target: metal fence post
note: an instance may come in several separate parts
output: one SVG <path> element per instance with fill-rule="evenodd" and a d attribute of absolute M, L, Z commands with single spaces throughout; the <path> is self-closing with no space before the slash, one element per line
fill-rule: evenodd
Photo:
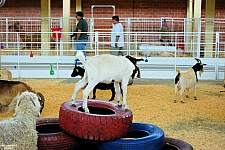
<path fill-rule="evenodd" d="M 18 32 L 16 33 L 17 37 L 17 43 L 18 53 L 17 57 L 18 55 L 18 61 L 17 66 L 18 64 L 17 68 L 18 72 L 18 78 L 20 78 L 21 77 L 20 72 L 20 42 L 19 33 Z"/>
<path fill-rule="evenodd" d="M 8 48 L 8 27 L 9 29 L 8 24 L 8 18 L 6 18 L 6 42 L 5 40 L 6 44 L 6 48 Z"/>
<path fill-rule="evenodd" d="M 60 55 L 62 58 L 63 54 L 63 38 L 60 38 Z M 64 24 L 63 18 L 61 16 L 60 21 L 60 28 L 63 28 Z M 58 44 L 58 38 L 57 40 L 57 46 Z M 57 48 L 57 52 L 58 54 L 58 50 Z"/>
<path fill-rule="evenodd" d="M 98 47 L 98 32 L 95 32 L 95 55 L 98 55 L 99 54 Z"/>
<path fill-rule="evenodd" d="M 126 54 L 130 55 L 130 43 L 131 45 L 130 40 L 131 42 L 130 38 L 131 40 L 130 35 L 130 18 L 128 18 L 127 21 L 127 33 L 126 31 L 127 35 L 127 43 L 128 47 L 127 45 L 128 51 L 128 53 Z"/>
<path fill-rule="evenodd" d="M 218 65 L 219 61 L 218 63 L 219 55 L 219 32 L 216 32 L 216 43 L 215 56 L 216 61 L 215 62 L 215 79 L 217 80 L 219 77 L 219 70 Z"/>
<path fill-rule="evenodd" d="M 198 23 L 197 36 L 197 58 L 200 58 L 200 49 L 201 35 L 201 18 L 198 18 Z"/>
<path fill-rule="evenodd" d="M 90 18 L 90 47 L 91 51 L 93 48 L 92 43 L 93 45 L 94 37 L 93 39 L 94 25 L 94 18 Z"/>

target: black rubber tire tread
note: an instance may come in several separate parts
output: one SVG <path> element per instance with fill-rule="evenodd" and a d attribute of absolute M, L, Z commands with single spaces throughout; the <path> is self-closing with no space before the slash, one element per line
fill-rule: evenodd
<path fill-rule="evenodd" d="M 51 133 L 38 133 L 38 143 L 37 141 L 38 150 L 72 150 L 78 148 L 83 144 L 83 140 L 72 136 L 62 131 L 61 132 Z M 40 126 L 49 125 L 58 125 L 59 127 L 59 119 L 57 118 L 40 118 L 42 119 L 37 119 L 36 123 L 36 127 Z"/>
<path fill-rule="evenodd" d="M 170 145 L 175 147 L 179 150 L 194 150 L 192 146 L 186 142 L 185 141 L 173 138 L 171 138 L 165 137 L 165 145 Z M 165 150 L 167 149 L 162 149 Z"/>
<path fill-rule="evenodd" d="M 126 111 L 121 107 L 119 107 L 115 104 L 111 102 L 109 102 L 98 100 L 89 100 L 88 103 L 88 107 L 94 107 L 98 109 L 101 108 L 109 110 L 113 112 L 113 114 L 108 114 L 102 115 L 96 114 L 88 113 L 83 112 L 78 108 L 82 108 L 82 104 L 83 102 L 82 100 L 78 100 L 77 102 L 76 100 L 76 107 L 72 105 L 71 101 L 66 102 L 61 105 L 59 115 L 59 123 L 61 128 L 66 132 L 77 137 L 85 139 L 100 141 L 113 140 L 118 139 L 124 136 L 128 133 L 129 133 L 132 122 L 133 116 L 132 112 L 130 110 Z"/>

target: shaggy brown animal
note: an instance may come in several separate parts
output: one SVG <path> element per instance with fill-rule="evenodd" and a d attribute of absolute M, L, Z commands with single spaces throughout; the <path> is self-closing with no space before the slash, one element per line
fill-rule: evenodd
<path fill-rule="evenodd" d="M 42 94 L 31 89 L 32 88 L 25 83 L 18 81 L 12 81 L 4 80 L 0 80 L 0 113 L 7 113 L 11 112 L 15 109 L 16 101 L 16 100 L 21 93 L 25 91 L 32 92 L 36 94 L 38 96 L 41 107 L 40 112 L 41 114 L 43 107 L 44 109 L 44 104 L 45 100 L 43 95 Z"/>
<path fill-rule="evenodd" d="M 13 30 L 17 32 L 19 32 L 20 37 L 23 42 L 27 42 L 26 45 L 27 46 L 22 49 L 29 48 L 36 49 L 41 48 L 41 43 L 38 42 L 41 42 L 41 34 L 39 33 L 35 33 L 31 35 L 27 35 L 25 32 L 25 30 L 24 30 L 22 25 L 19 24 L 19 22 L 15 22 L 14 24 L 9 26 L 9 29 Z M 51 43 L 50 45 L 50 49 L 55 49 L 55 43 Z M 51 42 L 55 42 L 55 41 L 51 36 L 50 41 Z M 29 43 L 30 42 L 32 42 L 34 43 Z M 39 32 L 41 32 L 40 30 Z"/>

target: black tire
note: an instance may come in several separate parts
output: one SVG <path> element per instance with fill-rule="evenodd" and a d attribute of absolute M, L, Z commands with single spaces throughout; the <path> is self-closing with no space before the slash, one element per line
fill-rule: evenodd
<path fill-rule="evenodd" d="M 40 118 L 42 119 L 37 119 L 36 124 L 36 129 L 38 133 L 38 143 L 37 141 L 38 150 L 71 150 L 79 147 L 83 144 L 83 140 L 78 138 L 76 138 L 63 132 L 59 125 L 59 119 L 57 118 Z"/>
<path fill-rule="evenodd" d="M 118 139 L 126 135 L 130 130 L 131 125 L 133 116 L 130 110 L 126 111 L 121 107 L 117 107 L 117 105 L 113 103 L 97 100 L 88 100 L 88 106 L 90 113 L 85 113 L 82 108 L 83 101 L 79 100 L 76 103 L 76 107 L 72 105 L 71 101 L 63 103 L 60 108 L 59 117 L 59 123 L 61 128 L 66 132 L 77 137 L 85 139 L 102 141 L 109 140 L 113 140 Z"/>
<path fill-rule="evenodd" d="M 194 150 L 192 146 L 186 142 L 178 139 L 171 138 L 165 137 L 165 144 L 162 150 Z"/>
<path fill-rule="evenodd" d="M 156 126 L 150 124 L 134 122 L 133 124 L 132 122 L 131 130 L 128 135 L 124 137 L 125 139 L 122 138 L 118 140 L 98 143 L 98 146 L 100 150 L 144 150 L 161 150 L 163 147 L 165 143 L 164 142 L 164 133 L 162 129 Z M 133 138 L 131 139 L 126 139 L 128 138 Z"/>

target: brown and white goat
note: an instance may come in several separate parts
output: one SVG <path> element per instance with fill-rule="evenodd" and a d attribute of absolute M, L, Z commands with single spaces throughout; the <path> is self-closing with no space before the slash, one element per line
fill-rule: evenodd
<path fill-rule="evenodd" d="M 16 101 L 16 100 L 21 93 L 26 91 L 35 93 L 39 98 L 39 100 L 41 107 L 40 112 L 41 114 L 43 107 L 44 109 L 44 104 L 45 100 L 43 95 L 42 94 L 38 92 L 34 92 L 31 88 L 31 87 L 27 85 L 27 84 L 20 81 L 16 81 L 0 80 L 0 113 L 7 113 L 11 112 L 15 109 Z"/>
<path fill-rule="evenodd" d="M 187 71 L 185 72 L 180 72 L 180 71 L 178 68 L 177 71 L 178 73 L 175 79 L 175 94 L 174 101 L 176 104 L 176 99 L 177 91 L 181 90 L 180 91 L 180 97 L 181 103 L 184 103 L 184 101 L 182 97 L 183 92 L 186 91 L 186 98 L 189 98 L 188 94 L 188 90 L 193 87 L 194 87 L 194 100 L 197 100 L 196 95 L 197 82 L 198 82 L 197 74 L 198 70 L 199 72 L 200 77 L 201 75 L 204 71 L 203 66 L 207 64 L 203 64 L 200 59 L 195 58 L 195 59 L 197 62 L 196 64 Z"/>
<path fill-rule="evenodd" d="M 86 113 L 89 113 L 89 110 L 87 106 L 87 99 L 89 94 L 94 88 L 98 83 L 114 83 L 116 94 L 118 106 L 122 106 L 122 104 L 120 100 L 120 89 L 119 84 L 121 81 L 121 86 L 123 90 L 123 105 L 125 110 L 129 109 L 126 101 L 127 89 L 127 83 L 132 83 L 132 81 L 131 76 L 135 67 L 127 58 L 119 56 L 109 55 L 97 55 L 86 61 L 84 56 L 82 52 L 78 51 L 77 52 L 76 57 L 79 59 L 84 66 L 85 70 L 84 76 L 76 85 L 74 90 L 74 94 L 72 96 L 72 105 L 76 107 L 76 99 L 78 92 L 82 87 L 86 86 L 84 90 L 83 91 L 83 108 Z"/>
<path fill-rule="evenodd" d="M 21 26 L 19 22 L 15 22 L 14 24 L 9 26 L 9 29 L 13 30 L 20 33 L 19 34 L 19 35 L 22 41 L 25 42 L 26 42 L 26 47 L 25 47 L 22 49 L 29 48 L 36 49 L 41 48 L 41 33 L 34 33 L 31 35 L 26 34 L 24 29 L 23 28 L 22 24 Z M 55 43 L 51 43 L 50 45 L 50 49 L 54 49 L 55 47 Z M 51 39 L 50 37 L 50 42 L 55 42 L 52 37 Z"/>

